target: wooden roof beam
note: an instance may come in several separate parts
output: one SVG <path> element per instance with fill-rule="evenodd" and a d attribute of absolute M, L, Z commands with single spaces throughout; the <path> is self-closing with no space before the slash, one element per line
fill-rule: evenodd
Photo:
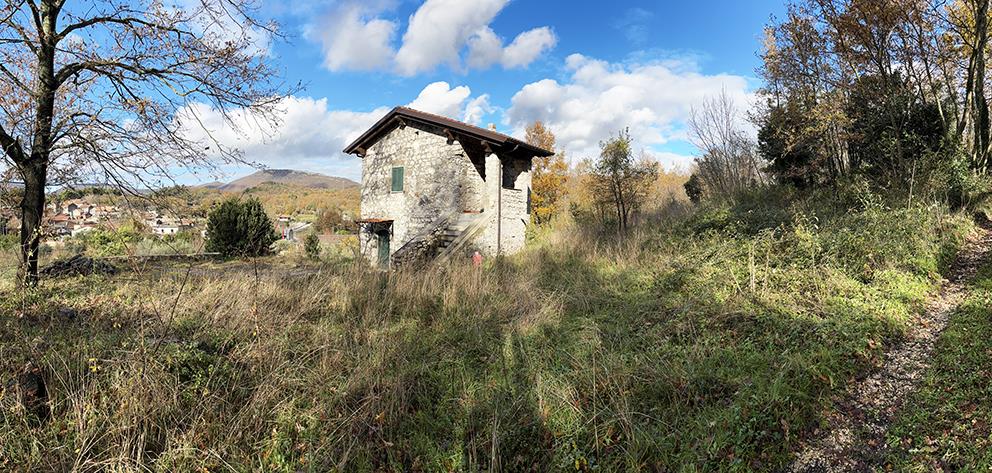
<path fill-rule="evenodd" d="M 457 139 L 456 137 L 450 129 L 446 128 L 444 130 L 444 134 L 446 135 L 447 139 L 447 144 L 450 145 L 454 143 Z"/>

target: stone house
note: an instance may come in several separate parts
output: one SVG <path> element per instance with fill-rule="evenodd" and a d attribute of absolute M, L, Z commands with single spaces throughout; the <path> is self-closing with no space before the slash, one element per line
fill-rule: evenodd
<path fill-rule="evenodd" d="M 343 151 L 362 158 L 360 218 L 354 220 L 359 224 L 361 250 L 369 260 L 382 266 L 417 258 L 448 257 L 479 251 L 489 255 L 514 253 L 524 247 L 525 229 L 530 219 L 530 198 L 532 158 L 550 156 L 551 152 L 531 145 L 494 130 L 477 127 L 448 118 L 398 106 L 387 114 Z"/>

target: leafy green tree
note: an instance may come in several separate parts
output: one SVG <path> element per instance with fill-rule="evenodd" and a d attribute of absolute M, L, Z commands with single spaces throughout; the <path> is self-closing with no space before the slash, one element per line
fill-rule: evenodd
<path fill-rule="evenodd" d="M 224 201 L 209 214 L 207 224 L 207 251 L 216 252 L 229 257 L 237 257 L 260 256 L 268 253 L 272 244 L 278 239 L 271 220 L 257 198 L 251 198 L 244 200 L 233 198 Z"/>
<path fill-rule="evenodd" d="M 633 155 L 632 142 L 628 130 L 623 130 L 614 137 L 600 143 L 601 155 L 593 169 L 593 191 L 598 201 L 614 209 L 618 233 L 626 233 L 629 228 L 631 216 L 639 210 L 647 194 L 650 184 L 657 176 L 657 163 L 646 160 L 636 160 Z"/>
<path fill-rule="evenodd" d="M 321 250 L 319 238 L 315 232 L 311 232 L 304 238 L 304 250 L 307 257 L 313 260 L 318 260 L 320 257 Z"/>
<path fill-rule="evenodd" d="M 704 191 L 702 183 L 697 173 L 693 173 L 683 185 L 687 196 L 691 202 L 697 204 L 701 202 Z"/>
<path fill-rule="evenodd" d="M 833 168 L 828 154 L 823 151 L 823 134 L 809 132 L 818 128 L 818 122 L 813 118 L 809 108 L 792 99 L 781 104 L 770 105 L 759 118 L 758 147 L 760 156 L 769 163 L 766 169 L 778 182 L 790 184 L 800 188 L 805 188 L 822 184 L 833 180 L 837 174 L 830 172 Z"/>
<path fill-rule="evenodd" d="M 910 84 L 904 81 L 898 72 L 889 76 L 869 75 L 861 77 L 854 83 L 846 112 L 851 121 L 849 142 L 850 158 L 855 168 L 860 170 L 882 188 L 910 188 L 931 174 L 934 166 L 949 159 L 956 147 L 950 143 L 949 136 L 941 121 L 939 107 L 935 104 L 928 104 L 919 99 L 912 89 Z"/>

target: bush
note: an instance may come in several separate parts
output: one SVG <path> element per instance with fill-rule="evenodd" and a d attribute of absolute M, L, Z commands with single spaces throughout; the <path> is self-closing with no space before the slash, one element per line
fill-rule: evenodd
<path fill-rule="evenodd" d="M 128 254 L 133 252 L 133 247 L 142 240 L 142 235 L 136 227 L 129 225 L 125 225 L 117 229 L 99 228 L 78 234 L 67 243 L 67 247 L 71 247 L 89 251 L 98 256 L 119 256 Z"/>
<path fill-rule="evenodd" d="M 272 244 L 278 239 L 271 220 L 265 212 L 258 198 L 250 198 L 246 200 L 232 198 L 223 202 L 209 214 L 206 228 L 207 238 L 206 248 L 208 252 L 216 252 L 228 257 L 235 256 L 260 256 L 268 253 Z"/>
<path fill-rule="evenodd" d="M 316 260 L 320 258 L 321 248 L 319 239 L 316 233 L 309 233 L 304 240 L 304 250 L 307 257 L 311 259 Z"/>
<path fill-rule="evenodd" d="M 15 234 L 11 234 L 7 235 L 0 235 L 0 251 L 8 251 L 13 250 L 19 248 L 19 236 Z"/>

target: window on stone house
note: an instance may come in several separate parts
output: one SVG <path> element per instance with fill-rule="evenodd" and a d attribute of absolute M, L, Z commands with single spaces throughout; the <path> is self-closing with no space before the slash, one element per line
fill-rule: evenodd
<path fill-rule="evenodd" d="M 391 192 L 404 192 L 404 167 L 393 167 L 391 175 Z"/>

